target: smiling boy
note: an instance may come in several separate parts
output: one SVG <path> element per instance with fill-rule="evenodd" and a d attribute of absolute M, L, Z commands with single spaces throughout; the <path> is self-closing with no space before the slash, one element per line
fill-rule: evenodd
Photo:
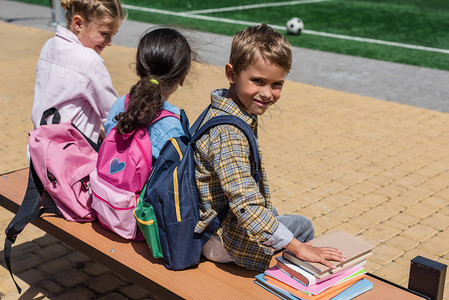
<path fill-rule="evenodd" d="M 307 218 L 297 215 L 289 215 L 279 216 L 272 205 L 265 171 L 259 148 L 261 177 L 258 183 L 252 177 L 255 165 L 248 142 L 243 132 L 231 125 L 220 125 L 211 129 L 196 142 L 195 156 L 196 170 L 196 181 L 200 196 L 200 219 L 194 231 L 202 232 L 225 206 L 229 204 L 229 212 L 217 231 L 203 247 L 203 255 L 212 261 L 224 263 L 232 261 L 248 269 L 263 270 L 267 269 L 274 252 L 284 248 L 291 251 L 301 259 L 318 262 L 334 267 L 328 260 L 344 261 L 344 257 L 339 250 L 326 247 L 313 247 L 308 242 L 313 238 L 314 232 L 312 224 Z M 211 92 L 211 107 L 202 124 L 213 117 L 223 115 L 234 115 L 247 122 L 257 137 L 257 117 L 265 113 L 269 107 L 277 102 L 280 98 L 285 79 L 291 68 L 292 56 L 290 45 L 286 38 L 265 24 L 249 27 L 235 35 L 232 42 L 230 60 L 225 69 L 225 74 L 230 84 L 229 89 L 218 89 Z"/>

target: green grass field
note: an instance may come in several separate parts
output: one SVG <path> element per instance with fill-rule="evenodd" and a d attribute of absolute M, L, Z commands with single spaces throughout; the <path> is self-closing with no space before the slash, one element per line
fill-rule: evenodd
<path fill-rule="evenodd" d="M 237 9 L 238 6 L 277 3 L 282 1 L 264 0 L 230 0 L 217 2 L 197 0 L 166 0 L 162 1 L 138 0 L 124 0 L 129 19 L 159 24 L 182 26 L 198 30 L 231 35 L 247 26 L 247 24 L 264 22 L 273 26 L 287 36 L 292 45 L 301 47 L 409 64 L 440 69 L 449 70 L 449 8 L 449 1 L 435 0 L 331 0 L 306 3 L 291 5 L 264 7 L 256 7 L 249 9 Z M 306 26 L 301 36 L 288 35 L 284 28 L 287 21 L 293 17 L 300 17 Z M 50 0 L 20 0 L 49 6 Z M 205 9 L 218 9 L 211 12 L 191 12 Z M 137 10 L 129 6 L 136 6 L 148 11 Z M 220 8 L 229 8 L 227 11 Z"/>

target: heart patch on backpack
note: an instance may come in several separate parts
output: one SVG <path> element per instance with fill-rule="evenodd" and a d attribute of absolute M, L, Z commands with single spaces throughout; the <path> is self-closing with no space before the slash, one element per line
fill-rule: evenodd
<path fill-rule="evenodd" d="M 120 172 L 124 170 L 126 166 L 126 162 L 122 162 L 117 158 L 115 158 L 111 160 L 109 168 L 109 175 L 111 175 Z"/>

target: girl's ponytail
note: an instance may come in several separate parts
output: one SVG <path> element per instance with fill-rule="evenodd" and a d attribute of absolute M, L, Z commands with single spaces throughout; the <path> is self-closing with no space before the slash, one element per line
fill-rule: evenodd
<path fill-rule="evenodd" d="M 121 134 L 129 133 L 136 129 L 149 125 L 159 114 L 163 107 L 165 99 L 176 90 L 177 86 L 183 82 L 189 71 L 192 58 L 192 51 L 189 44 L 183 35 L 174 29 L 166 28 L 161 28 L 145 33 L 139 42 L 136 58 L 136 71 L 140 79 L 131 89 L 129 95 L 129 103 L 124 113 L 118 114 L 115 118 L 117 122 L 117 132 Z"/>
<path fill-rule="evenodd" d="M 119 134 L 129 133 L 139 128 L 148 126 L 159 114 L 163 106 L 165 100 L 163 96 L 164 83 L 159 83 L 156 79 L 148 77 L 142 77 L 131 89 L 129 95 L 129 102 L 125 112 L 121 113 L 114 118 L 118 121 L 116 129 Z"/>

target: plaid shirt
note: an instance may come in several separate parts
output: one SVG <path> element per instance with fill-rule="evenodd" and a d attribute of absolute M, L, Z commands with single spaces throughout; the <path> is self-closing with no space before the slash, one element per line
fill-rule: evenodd
<path fill-rule="evenodd" d="M 265 170 L 261 161 L 259 165 L 261 178 L 258 184 L 253 180 L 254 162 L 247 138 L 237 127 L 230 125 L 220 125 L 211 129 L 196 142 L 195 160 L 196 164 L 196 182 L 201 197 L 200 206 L 200 220 L 197 225 L 195 231 L 202 232 L 210 223 L 221 209 L 228 203 L 230 208 L 227 216 L 217 232 L 221 239 L 225 248 L 235 263 L 249 269 L 260 270 L 268 269 L 274 248 L 261 244 L 271 238 L 279 225 L 273 214 Z M 218 89 L 211 93 L 211 107 L 203 123 L 215 116 L 222 115 L 235 115 L 248 123 L 257 137 L 257 116 L 248 113 L 240 108 L 231 100 L 225 97 L 227 89 Z M 262 156 L 259 150 L 261 160 Z"/>

